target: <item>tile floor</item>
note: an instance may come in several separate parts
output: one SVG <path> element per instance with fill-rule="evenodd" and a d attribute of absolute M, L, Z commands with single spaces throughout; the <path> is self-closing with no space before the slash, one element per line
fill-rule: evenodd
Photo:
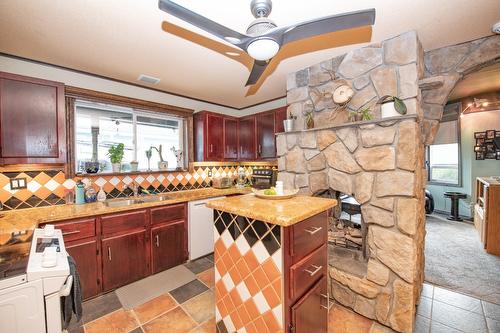
<path fill-rule="evenodd" d="M 96 332 L 117 333 L 148 333 L 161 332 L 190 333 L 216 333 L 214 313 L 214 278 L 212 257 L 206 257 L 184 265 L 197 275 L 197 279 L 168 293 L 162 295 L 131 310 L 123 309 L 116 295 L 112 292 L 84 303 L 84 315 L 80 325 L 72 325 L 70 333 L 92 333 Z M 418 308 L 414 333 L 452 333 L 457 332 L 500 333 L 500 306 L 424 283 L 421 302 Z M 339 305 L 335 304 L 332 308 L 329 318 L 329 333 L 369 333 L 384 327 Z"/>

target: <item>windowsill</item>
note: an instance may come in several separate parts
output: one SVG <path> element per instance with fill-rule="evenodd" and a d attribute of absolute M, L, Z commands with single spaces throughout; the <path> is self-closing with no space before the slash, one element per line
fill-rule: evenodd
<path fill-rule="evenodd" d="M 189 169 L 184 169 L 168 168 L 170 169 L 162 170 L 157 170 L 159 169 L 152 170 L 148 170 L 144 169 L 136 171 L 132 171 L 114 172 L 110 171 L 94 173 L 76 173 L 77 178 L 78 177 L 91 177 L 104 176 L 131 175 L 162 173 L 185 172 L 189 171 L 187 170 Z"/>
<path fill-rule="evenodd" d="M 455 184 L 443 182 L 439 182 L 427 181 L 427 185 L 443 186 L 450 187 L 462 187 L 462 185 L 460 184 Z"/>

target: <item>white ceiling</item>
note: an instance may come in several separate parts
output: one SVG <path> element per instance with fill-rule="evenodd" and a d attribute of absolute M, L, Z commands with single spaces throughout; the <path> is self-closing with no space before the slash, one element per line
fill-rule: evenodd
<path fill-rule="evenodd" d="M 251 60 L 245 55 L 233 59 L 223 53 L 229 50 L 228 44 L 159 10 L 156 0 L 36 0 L 1 0 L 0 5 L 0 52 L 40 61 L 134 83 L 141 73 L 161 78 L 161 82 L 153 88 L 237 108 L 241 108 L 283 96 L 286 92 L 286 74 L 341 54 L 365 44 L 370 37 L 370 30 L 358 29 L 291 44 L 282 50 L 281 61 L 270 68 L 258 85 L 249 91 L 244 86 L 248 76 Z M 499 0 L 360 0 L 356 1 L 322 0 L 274 0 L 270 17 L 280 26 L 328 15 L 374 7 L 378 15 L 371 36 L 371 42 L 380 41 L 409 30 L 416 29 L 426 50 L 470 40 L 491 34 L 491 25 L 500 19 Z M 249 9 L 250 0 L 176 0 L 182 5 L 224 25 L 244 33 L 253 18 Z M 202 42 L 208 49 L 185 39 Z"/>

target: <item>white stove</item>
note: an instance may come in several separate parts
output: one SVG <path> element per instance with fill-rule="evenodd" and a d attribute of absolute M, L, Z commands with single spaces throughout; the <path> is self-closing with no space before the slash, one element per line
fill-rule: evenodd
<path fill-rule="evenodd" d="M 61 230 L 46 225 L 44 229 L 35 229 L 33 234 L 28 263 L 25 274 L 21 274 L 0 280 L 0 332 L 19 333 L 58 333 L 62 332 L 61 307 L 61 297 L 69 295 L 72 285 L 72 276 L 69 275 L 70 271 Z"/>

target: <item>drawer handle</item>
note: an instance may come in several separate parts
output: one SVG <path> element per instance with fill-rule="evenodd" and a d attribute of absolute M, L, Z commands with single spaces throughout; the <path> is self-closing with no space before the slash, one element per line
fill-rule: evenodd
<path fill-rule="evenodd" d="M 320 296 L 326 298 L 327 302 L 327 305 L 326 306 L 322 304 L 320 304 L 321 307 L 328 310 L 329 311 L 332 307 L 334 303 L 332 302 L 330 302 L 329 294 L 320 294 Z"/>
<path fill-rule="evenodd" d="M 310 274 L 311 277 L 318 273 L 323 267 L 322 266 L 312 265 L 310 266 L 315 270 L 305 269 L 304 271 Z"/>
<path fill-rule="evenodd" d="M 322 227 L 313 227 L 310 229 L 304 229 L 305 231 L 311 235 L 313 235 L 320 231 L 321 229 L 322 231 Z"/>
<path fill-rule="evenodd" d="M 159 235 L 156 235 L 155 238 L 156 242 L 156 246 L 159 247 L 160 246 L 159 243 Z"/>
<path fill-rule="evenodd" d="M 77 234 L 81 232 L 80 230 L 74 230 L 76 231 L 63 232 L 62 235 L 65 236 L 70 235 Z"/>
<path fill-rule="evenodd" d="M 111 253 L 111 249 L 112 248 L 108 247 L 108 258 L 110 262 L 112 259 Z"/>

